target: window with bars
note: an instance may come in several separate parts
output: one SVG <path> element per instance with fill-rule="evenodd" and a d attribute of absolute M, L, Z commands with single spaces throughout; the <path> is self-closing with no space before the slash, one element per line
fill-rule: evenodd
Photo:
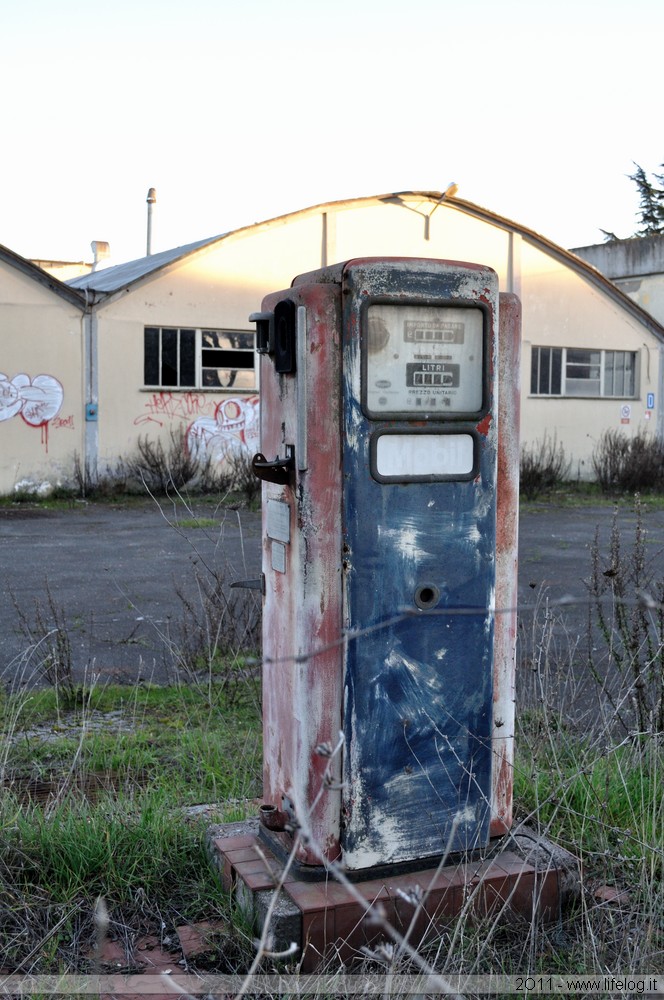
<path fill-rule="evenodd" d="M 594 349 L 543 347 L 532 347 L 531 364 L 531 380 L 530 391 L 532 395 L 591 397 L 605 397 L 634 398 L 636 394 L 636 352 L 598 350 Z"/>
<path fill-rule="evenodd" d="M 254 340 L 255 334 L 248 331 L 147 327 L 144 331 L 144 383 L 146 387 L 171 388 L 232 388 L 242 390 L 251 390 L 256 388 Z"/>

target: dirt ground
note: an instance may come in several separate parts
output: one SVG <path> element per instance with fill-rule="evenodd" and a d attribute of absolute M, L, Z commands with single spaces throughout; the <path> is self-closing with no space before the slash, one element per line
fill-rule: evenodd
<path fill-rule="evenodd" d="M 182 623 L 192 619 L 191 608 L 201 607 L 200 586 L 216 572 L 227 582 L 256 578 L 260 572 L 260 513 L 204 506 L 193 512 L 200 520 L 166 502 L 147 501 L 123 505 L 73 503 L 70 509 L 48 510 L 23 504 L 0 508 L 0 569 L 3 583 L 0 598 L 0 674 L 5 685 L 34 680 L 39 653 L 54 628 L 63 622 L 69 637 L 72 663 L 77 677 L 92 669 L 103 680 L 131 680 L 141 677 L 163 682 L 171 678 L 174 667 L 172 648 L 179 640 Z M 591 572 L 591 545 L 598 530 L 604 570 L 610 571 L 608 545 L 613 513 L 611 506 L 565 508 L 543 503 L 529 506 L 520 516 L 519 600 L 522 631 L 529 628 L 535 608 L 539 614 L 545 601 L 565 618 L 565 627 L 572 636 L 582 637 L 587 628 L 588 594 L 586 584 Z M 664 511 L 651 511 L 644 514 L 649 559 L 656 570 L 664 547 Z M 625 508 L 619 518 L 623 546 L 628 549 L 634 542 L 635 515 Z"/>

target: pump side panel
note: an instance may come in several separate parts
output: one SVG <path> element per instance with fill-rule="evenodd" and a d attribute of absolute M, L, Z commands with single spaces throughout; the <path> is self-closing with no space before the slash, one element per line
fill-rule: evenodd
<path fill-rule="evenodd" d="M 346 651 L 344 725 L 346 744 L 342 842 L 344 863 L 350 870 L 473 848 L 488 842 L 491 807 L 491 742 L 495 574 L 497 426 L 494 408 L 496 363 L 494 338 L 489 343 L 489 413 L 478 423 L 479 475 L 472 481 L 385 483 L 371 477 L 369 440 L 378 428 L 432 429 L 433 421 L 385 423 L 367 419 L 361 407 L 361 302 L 392 295 L 429 304 L 451 299 L 484 304 L 494 328 L 497 310 L 497 278 L 491 270 L 477 266 L 413 261 L 390 267 L 368 262 L 350 262 L 344 280 L 344 398 L 343 513 L 345 620 L 349 633 Z M 419 612 L 412 597 L 422 583 L 434 584 L 441 596 L 433 611 Z"/>
<path fill-rule="evenodd" d="M 500 293 L 499 372 L 498 404 L 499 410 L 498 481 L 496 553 L 496 598 L 493 729 L 493 790 L 491 834 L 498 837 L 508 831 L 512 823 L 513 775 L 515 724 L 515 670 L 518 590 L 518 532 L 520 441 L 519 437 L 520 392 L 521 309 L 519 299 L 512 294 Z"/>
<path fill-rule="evenodd" d="M 342 682 L 341 661 L 341 536 L 340 320 L 339 285 L 315 285 L 276 293 L 263 300 L 263 309 L 271 312 L 278 301 L 287 297 L 306 311 L 304 324 L 298 330 L 297 367 L 294 373 L 278 374 L 271 356 L 261 357 L 261 451 L 269 461 L 285 456 L 287 446 L 293 446 L 295 468 L 287 485 L 263 483 L 263 569 L 266 583 L 263 616 L 264 803 L 276 807 L 279 822 L 288 822 L 287 807 L 291 802 L 299 819 L 309 825 L 315 847 L 302 846 L 297 858 L 303 863 L 320 864 L 319 848 L 332 860 L 339 855 L 340 791 L 328 790 L 319 795 L 328 764 L 336 784 L 340 776 L 340 754 L 332 762 L 315 751 L 318 744 L 337 744 L 341 727 Z"/>

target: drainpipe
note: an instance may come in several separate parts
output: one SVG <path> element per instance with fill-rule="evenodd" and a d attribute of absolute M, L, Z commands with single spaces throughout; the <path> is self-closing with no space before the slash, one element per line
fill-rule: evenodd
<path fill-rule="evenodd" d="M 521 297 L 521 250 L 522 240 L 520 235 L 510 231 L 508 235 L 507 260 L 507 291 Z"/>
<path fill-rule="evenodd" d="M 664 348 L 660 345 L 658 353 L 658 377 L 656 407 L 656 435 L 660 440 L 664 440 Z"/>
<path fill-rule="evenodd" d="M 84 474 L 86 478 L 95 479 L 98 471 L 98 329 L 97 313 L 94 308 L 94 296 L 86 302 L 85 329 L 85 437 Z M 86 300 L 88 295 L 88 290 L 86 290 Z"/>

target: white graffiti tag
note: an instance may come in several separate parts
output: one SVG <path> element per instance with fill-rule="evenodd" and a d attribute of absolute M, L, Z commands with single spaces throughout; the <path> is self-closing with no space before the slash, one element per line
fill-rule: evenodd
<path fill-rule="evenodd" d="M 214 463 L 222 462 L 229 453 L 240 452 L 251 454 L 257 449 L 259 438 L 259 396 L 252 396 L 246 398 L 236 397 L 226 399 L 217 406 L 214 417 L 201 417 L 191 424 L 187 432 L 187 445 L 191 454 L 200 459 L 208 459 Z"/>
<path fill-rule="evenodd" d="M 64 396 L 63 388 L 59 381 L 52 376 L 41 374 L 32 379 L 25 373 L 18 374 L 10 381 L 7 375 L 0 372 L 0 421 L 8 420 L 19 414 L 28 425 L 35 427 L 42 427 L 55 417 L 61 409 Z"/>

